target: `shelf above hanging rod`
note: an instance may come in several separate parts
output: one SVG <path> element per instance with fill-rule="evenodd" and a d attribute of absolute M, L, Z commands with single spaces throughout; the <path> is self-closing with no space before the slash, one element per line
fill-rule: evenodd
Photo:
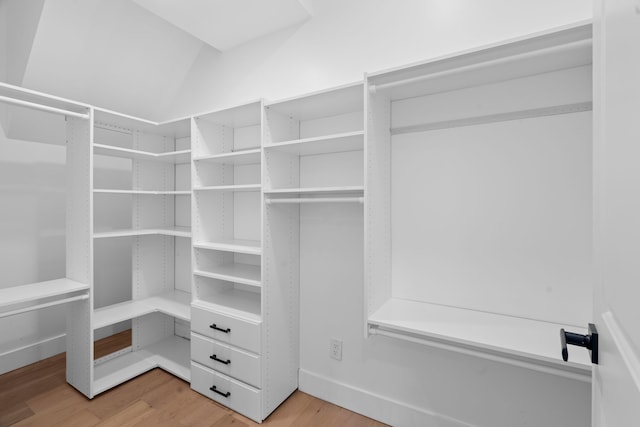
<path fill-rule="evenodd" d="M 53 107 L 31 102 L 26 101 L 4 96 L 0 96 L 0 102 L 16 105 L 37 110 L 60 114 L 73 117 L 84 119 L 89 119 L 89 113 L 80 113 L 59 108 Z"/>
<path fill-rule="evenodd" d="M 325 198 L 317 197 L 314 198 L 310 197 L 305 198 L 284 198 L 266 199 L 266 204 L 297 204 L 320 203 L 357 203 L 364 204 L 364 197 L 323 197 Z"/>
<path fill-rule="evenodd" d="M 592 102 L 577 103 L 523 110 L 494 114 L 456 119 L 415 125 L 392 128 L 390 130 L 391 135 L 395 135 L 445 129 L 491 123 L 508 121 L 531 118 L 592 111 Z"/>
<path fill-rule="evenodd" d="M 553 46 L 513 55 L 488 60 L 473 64 L 462 66 L 452 69 L 445 70 L 385 83 L 373 84 L 369 85 L 368 90 L 372 94 L 402 86 L 424 82 L 447 76 L 451 76 L 463 73 L 482 70 L 488 67 L 502 65 L 525 59 L 539 58 L 549 54 L 557 54 L 561 55 L 568 54 L 579 49 L 590 49 L 592 44 L 591 39 L 586 40 L 581 40 L 557 46 Z"/>

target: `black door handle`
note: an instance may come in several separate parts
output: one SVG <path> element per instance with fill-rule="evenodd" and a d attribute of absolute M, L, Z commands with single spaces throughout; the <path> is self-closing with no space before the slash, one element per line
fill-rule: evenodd
<path fill-rule="evenodd" d="M 573 345 L 587 348 L 590 353 L 592 364 L 598 364 L 598 333 L 594 324 L 589 323 L 588 328 L 589 333 L 585 335 L 565 331 L 563 327 L 560 331 L 560 336 L 563 361 L 568 361 L 568 350 L 567 345 Z"/>

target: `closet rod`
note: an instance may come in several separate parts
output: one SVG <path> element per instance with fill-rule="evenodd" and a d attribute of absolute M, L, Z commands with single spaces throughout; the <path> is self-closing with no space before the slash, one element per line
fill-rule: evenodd
<path fill-rule="evenodd" d="M 390 130 L 391 135 L 395 135 L 420 132 L 442 129 L 446 129 L 490 123 L 509 121 L 523 119 L 549 116 L 582 112 L 588 111 L 592 111 L 593 105 L 591 101 L 585 102 L 523 110 L 494 114 L 456 119 L 415 125 L 392 128 Z"/>
<path fill-rule="evenodd" d="M 57 305 L 76 301 L 85 300 L 89 299 L 89 295 L 86 294 L 53 301 L 46 303 L 36 305 L 10 311 L 6 312 L 0 312 L 0 318 L 11 316 L 23 313 L 25 312 L 37 310 Z"/>
<path fill-rule="evenodd" d="M 50 112 L 64 115 L 84 119 L 89 119 L 89 113 L 80 113 L 35 103 L 26 101 L 4 96 L 0 96 L 0 102 L 21 106 L 28 108 Z"/>
<path fill-rule="evenodd" d="M 369 85 L 369 92 L 374 94 L 378 91 L 430 80 L 442 77 L 468 72 L 480 70 L 489 66 L 494 66 L 503 65 L 518 60 L 534 58 L 553 53 L 564 54 L 580 48 L 591 48 L 591 40 L 582 40 L 558 46 L 554 46 L 537 50 L 495 59 L 493 59 L 482 62 L 459 67 L 410 78 L 384 83 Z"/>
<path fill-rule="evenodd" d="M 364 203 L 364 197 L 334 197 L 332 198 L 289 198 L 267 199 L 266 202 L 268 204 L 274 204 L 295 203 L 299 204 L 314 203 L 360 203 L 360 204 Z"/>

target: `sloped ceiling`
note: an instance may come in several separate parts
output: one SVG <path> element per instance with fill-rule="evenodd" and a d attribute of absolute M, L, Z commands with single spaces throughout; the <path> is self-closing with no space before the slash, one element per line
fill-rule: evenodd
<path fill-rule="evenodd" d="M 244 43 L 286 28 L 303 23 L 312 15 L 310 0 L 157 0 L 132 0 L 136 3 L 181 29 L 220 51 L 225 51 Z"/>
<path fill-rule="evenodd" d="M 130 0 L 46 0 L 43 6 L 21 81 L 21 86 L 154 120 L 165 116 L 195 59 L 203 48 L 212 49 L 198 39 L 154 15 Z"/>

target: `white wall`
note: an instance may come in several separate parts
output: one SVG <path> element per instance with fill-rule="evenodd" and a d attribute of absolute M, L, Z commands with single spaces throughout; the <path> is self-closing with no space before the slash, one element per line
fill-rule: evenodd
<path fill-rule="evenodd" d="M 264 97 L 268 99 L 277 99 L 338 85 L 362 79 L 364 71 L 371 72 L 422 60 L 573 22 L 591 18 L 591 2 L 582 0 L 565 0 L 560 2 L 552 0 L 484 0 L 318 0 L 313 2 L 314 17 L 300 27 L 288 29 L 267 37 L 232 49 L 222 54 L 203 48 L 185 80 L 181 91 L 167 117 L 177 117 Z"/>
<path fill-rule="evenodd" d="M 0 127 L 0 269 L 2 273 L 0 284 L 1 288 L 64 277 L 65 269 L 65 147 L 7 139 Z M 0 373 L 10 370 L 55 354 L 64 350 L 65 315 L 63 307 L 55 307 L 0 319 Z"/>
<path fill-rule="evenodd" d="M 301 345 L 300 388 L 314 395 L 395 425 L 504 427 L 534 425 L 573 427 L 589 425 L 591 388 L 589 384 L 382 337 L 363 338 L 362 211 L 356 207 L 315 206 L 301 208 Z M 189 74 L 169 118 L 232 105 L 261 97 L 277 99 L 359 80 L 365 71 L 376 71 L 591 18 L 591 3 L 580 0 L 556 1 L 465 0 L 455 1 L 419 0 L 324 0 L 313 2 L 315 17 L 305 24 L 219 54 L 203 51 Z M 343 360 L 339 362 L 329 358 L 329 338 L 343 340 Z"/>

